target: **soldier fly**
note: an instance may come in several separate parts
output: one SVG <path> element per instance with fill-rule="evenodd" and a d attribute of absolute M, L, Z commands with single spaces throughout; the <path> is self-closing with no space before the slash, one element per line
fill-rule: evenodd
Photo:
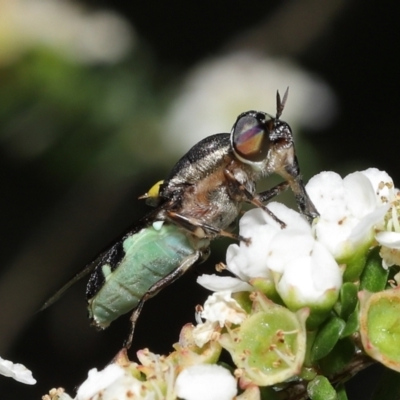
<path fill-rule="evenodd" d="M 76 281 L 93 270 L 88 283 L 86 292 L 90 319 L 96 327 L 105 329 L 113 320 L 134 309 L 131 317 L 132 327 L 125 347 L 130 348 L 136 321 L 145 301 L 173 282 L 191 267 L 204 261 L 208 257 L 210 241 L 220 236 L 246 241 L 247 239 L 231 233 L 227 230 L 238 217 L 242 204 L 247 202 L 263 209 L 285 228 L 285 223 L 277 218 L 263 203 L 290 187 L 294 194 L 301 213 L 311 222 L 319 214 L 307 194 L 301 177 L 290 126 L 280 119 L 288 94 L 287 89 L 282 101 L 277 91 L 277 110 L 275 118 L 265 112 L 249 111 L 239 115 L 230 133 L 215 134 L 204 139 L 192 147 L 175 165 L 166 179 L 156 184 L 149 193 L 143 196 L 154 209 L 112 246 L 104 252 L 46 303 L 43 308 L 51 304 Z M 279 174 L 284 181 L 271 189 L 256 195 L 256 180 L 273 173 Z"/>

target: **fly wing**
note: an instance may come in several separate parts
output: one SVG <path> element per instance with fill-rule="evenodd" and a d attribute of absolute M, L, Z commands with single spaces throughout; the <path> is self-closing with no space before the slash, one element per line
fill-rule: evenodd
<path fill-rule="evenodd" d="M 78 273 L 71 279 L 43 304 L 39 311 L 43 311 L 49 307 L 57 301 L 77 282 L 93 271 L 93 270 L 97 265 L 100 260 L 104 257 L 109 250 L 100 254 L 95 260 L 90 263 L 82 270 Z"/>
<path fill-rule="evenodd" d="M 161 206 L 151 212 L 140 220 L 140 221 L 123 234 L 118 240 L 115 240 L 113 245 L 98 255 L 95 259 L 85 266 L 83 270 L 78 273 L 71 279 L 43 304 L 39 311 L 43 311 L 60 299 L 73 285 L 93 271 L 96 267 L 105 263 L 106 262 L 110 262 L 116 266 L 120 258 L 118 250 L 121 248 L 124 238 L 137 232 L 151 223 L 157 214 L 163 207 Z M 100 282 L 97 282 L 93 274 L 89 280 L 86 292 L 89 297 L 92 292 L 96 292 Z"/>

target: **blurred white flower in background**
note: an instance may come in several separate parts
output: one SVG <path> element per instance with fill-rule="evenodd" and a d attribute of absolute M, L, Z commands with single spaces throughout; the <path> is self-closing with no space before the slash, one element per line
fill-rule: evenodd
<path fill-rule="evenodd" d="M 187 151 L 190 147 L 205 137 L 216 133 L 229 132 L 237 116 L 242 112 L 253 109 L 266 112 L 274 116 L 276 112 L 276 91 L 280 90 L 281 96 L 289 86 L 289 99 L 284 111 L 282 119 L 288 122 L 293 128 L 297 125 L 313 129 L 320 129 L 331 121 L 336 109 L 335 97 L 331 89 L 320 79 L 303 70 L 291 60 L 277 59 L 250 53 L 241 52 L 232 54 L 205 62 L 193 70 L 187 77 L 180 93 L 172 104 L 165 121 L 165 133 L 162 137 L 166 146 L 173 152 L 180 153 Z"/>
<path fill-rule="evenodd" d="M 12 62 L 34 47 L 42 46 L 47 47 L 67 58 L 80 63 L 114 63 L 120 61 L 131 50 L 134 40 L 133 32 L 127 21 L 111 11 L 90 11 L 74 2 L 55 0 L 0 0 L 0 64 Z"/>

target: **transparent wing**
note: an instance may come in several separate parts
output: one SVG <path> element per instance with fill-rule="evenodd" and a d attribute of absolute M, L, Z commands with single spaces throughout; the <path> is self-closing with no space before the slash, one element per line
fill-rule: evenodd
<path fill-rule="evenodd" d="M 97 258 L 90 263 L 82 270 L 78 273 L 71 279 L 52 296 L 43 304 L 39 311 L 43 311 L 44 310 L 53 304 L 61 298 L 74 284 L 92 272 L 97 265 L 99 260 L 103 258 L 108 251 L 104 251 L 106 252 L 101 253 Z"/>

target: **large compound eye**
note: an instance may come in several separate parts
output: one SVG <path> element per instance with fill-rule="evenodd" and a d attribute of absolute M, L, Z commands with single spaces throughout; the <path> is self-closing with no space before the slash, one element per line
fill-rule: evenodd
<path fill-rule="evenodd" d="M 258 113 L 253 111 L 241 114 L 235 124 L 231 134 L 231 141 L 233 149 L 238 158 L 245 162 L 258 162 L 263 160 L 266 158 L 270 145 L 269 132 L 274 126 L 270 126 L 273 122 L 271 117 L 269 115 L 262 113 Z"/>

